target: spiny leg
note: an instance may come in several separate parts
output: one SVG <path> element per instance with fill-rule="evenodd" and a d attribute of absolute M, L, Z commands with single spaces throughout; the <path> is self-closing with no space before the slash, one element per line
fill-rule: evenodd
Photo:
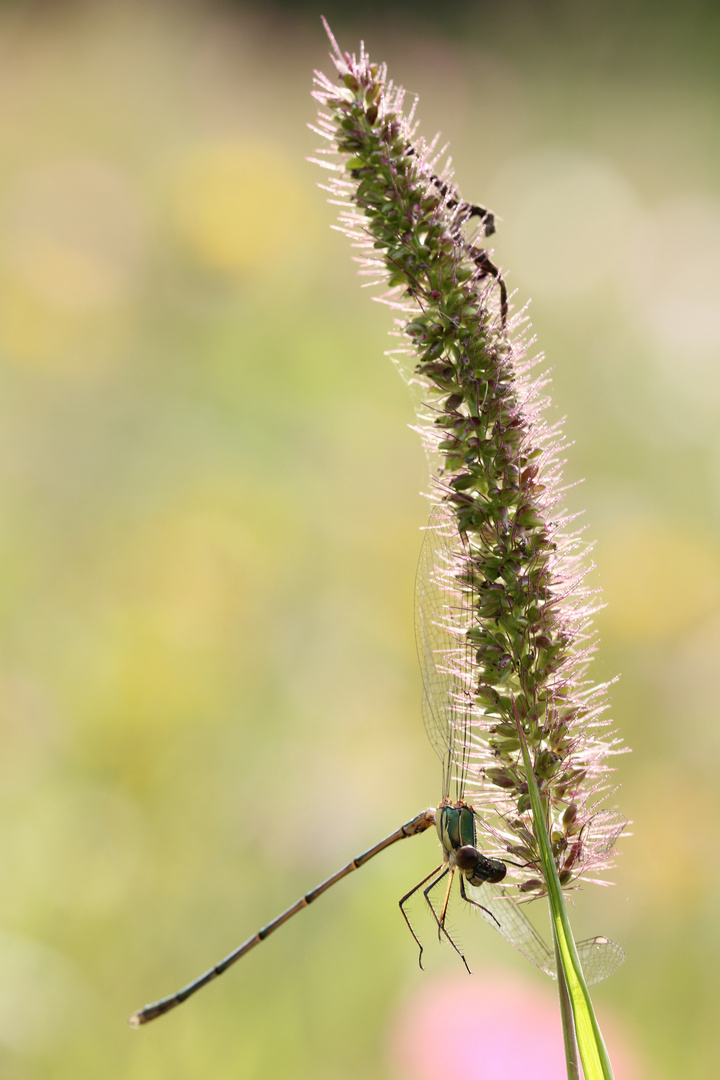
<path fill-rule="evenodd" d="M 442 933 L 444 932 L 444 927 L 429 897 L 430 891 L 434 889 L 447 874 L 450 873 L 450 868 L 447 864 L 442 872 L 423 892 L 426 902 L 430 908 L 438 927 L 438 940 L 441 940 Z M 450 880 L 450 885 L 452 882 L 452 874 Z"/>
<path fill-rule="evenodd" d="M 431 179 L 444 196 L 452 196 L 448 199 L 447 207 L 452 210 L 457 208 L 460 213 L 465 215 L 465 220 L 469 220 L 473 217 L 480 217 L 482 224 L 482 233 L 486 236 L 492 236 L 495 232 L 494 215 L 491 211 L 477 204 L 471 204 L 455 197 L 450 188 L 433 173 Z"/>
<path fill-rule="evenodd" d="M 494 913 L 467 895 L 465 888 L 464 879 L 461 874 L 460 883 L 460 892 L 462 899 L 473 906 L 478 908 L 490 916 L 500 929 L 500 923 Z"/>
<path fill-rule="evenodd" d="M 449 872 L 450 868 L 448 866 L 428 887 L 424 892 L 425 899 L 438 926 L 438 933 L 444 935 L 453 948 L 461 958 L 468 972 L 471 973 L 468 963 L 464 955 L 454 941 L 444 925 L 444 917 L 447 904 L 447 898 L 449 895 L 449 886 L 443 907 L 443 920 L 439 917 L 430 899 L 429 894 L 432 889 L 437 886 L 444 876 Z M 452 884 L 452 876 L 455 872 L 453 867 L 450 882 Z"/>
<path fill-rule="evenodd" d="M 444 182 L 436 174 L 431 174 L 430 179 L 439 191 L 447 200 L 447 207 L 452 210 L 456 209 L 466 216 L 466 221 L 476 216 L 481 219 L 483 235 L 490 236 L 495 233 L 495 221 L 493 213 L 484 207 L 463 201 L 454 187 Z M 494 276 L 500 292 L 500 301 L 502 330 L 506 330 L 508 314 L 507 289 L 500 271 L 492 262 L 484 249 L 465 243 L 468 255 L 483 272 L 483 276 Z M 409 143 L 406 149 L 407 155 L 417 157 L 417 150 Z"/>
<path fill-rule="evenodd" d="M 481 218 L 484 236 L 492 236 L 495 232 L 495 223 L 494 214 L 489 210 L 476 204 L 471 204 L 463 201 L 456 203 L 452 199 L 448 204 L 451 209 L 457 204 L 463 212 L 467 212 L 468 219 L 476 216 Z"/>
<path fill-rule="evenodd" d="M 492 212 L 482 206 L 468 203 L 460 198 L 455 188 L 441 180 L 436 174 L 431 174 L 430 179 L 442 195 L 448 199 L 447 205 L 449 209 L 459 208 L 460 212 L 465 214 L 468 220 L 473 217 L 478 217 L 482 220 L 483 232 L 486 236 L 492 235 L 495 231 L 494 216 Z M 411 144 L 407 144 L 406 152 L 408 156 L 418 157 L 417 152 Z"/>
<path fill-rule="evenodd" d="M 409 918 L 404 909 L 405 904 L 428 880 L 436 875 L 442 868 L 442 863 L 416 885 L 406 894 L 399 900 L 399 906 L 403 917 L 410 932 L 419 948 L 419 957 L 418 957 L 420 969 L 424 971 L 422 963 L 423 946 L 415 933 L 411 924 Z"/>
<path fill-rule="evenodd" d="M 439 927 L 444 930 L 446 916 L 450 895 L 452 885 L 455 873 L 455 867 L 450 872 L 449 879 L 439 917 Z"/>
<path fill-rule="evenodd" d="M 480 217 L 482 225 L 482 231 L 485 236 L 491 236 L 495 231 L 494 214 L 484 207 L 463 201 L 454 187 L 444 182 L 435 174 L 431 174 L 430 179 L 442 196 L 447 199 L 447 207 L 465 215 L 465 220 L 469 220 L 473 217 Z M 462 244 L 468 256 L 482 272 L 481 277 L 494 276 L 500 292 L 501 326 L 504 331 L 507 325 L 508 312 L 507 289 L 500 271 L 491 261 L 484 250 L 462 240 Z M 351 175 L 356 179 L 373 170 L 367 168 L 351 170 Z M 411 144 L 406 145 L 406 155 L 417 157 L 417 152 Z M 398 265 L 398 269 L 407 274 L 407 267 Z"/>
<path fill-rule="evenodd" d="M 492 262 L 484 249 L 477 248 L 473 246 L 468 246 L 468 255 L 482 272 L 481 277 L 490 276 L 494 277 L 497 285 L 500 291 L 500 304 L 502 329 L 506 329 L 508 314 L 508 310 L 507 289 L 500 271 Z"/>

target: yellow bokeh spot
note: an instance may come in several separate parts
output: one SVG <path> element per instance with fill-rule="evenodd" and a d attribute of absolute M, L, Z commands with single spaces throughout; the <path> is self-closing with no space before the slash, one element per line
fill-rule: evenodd
<path fill-rule="evenodd" d="M 185 245 L 202 264 L 213 269 L 231 273 L 247 271 L 261 267 L 281 258 L 286 245 L 294 247 L 298 240 L 294 226 L 303 200 L 300 185 L 293 175 L 294 163 L 288 161 L 279 149 L 270 144 L 241 144 L 227 142 L 196 147 L 183 164 L 177 178 L 173 202 L 175 225 Z"/>
<path fill-rule="evenodd" d="M 600 618 L 605 628 L 625 639 L 667 638 L 683 632 L 697 622 L 706 620 L 720 602 L 720 562 L 710 542 L 689 527 L 683 529 L 652 519 L 635 519 L 618 524 L 610 535 L 601 541 L 597 553 L 603 587 L 603 599 L 608 603 Z"/>
<path fill-rule="evenodd" d="M 32 288 L 17 279 L 13 280 L 0 275 L 0 354 L 5 362 L 55 375 L 68 375 L 101 370 L 114 362 L 114 358 L 121 349 L 127 325 L 114 311 L 80 310 L 72 306 L 60 306 L 48 303 Z"/>
<path fill-rule="evenodd" d="M 64 312 L 48 308 L 34 293 L 14 282 L 4 281 L 0 283 L 0 347 L 5 357 L 18 362 L 42 367 L 52 362 L 74 336 L 75 320 Z"/>

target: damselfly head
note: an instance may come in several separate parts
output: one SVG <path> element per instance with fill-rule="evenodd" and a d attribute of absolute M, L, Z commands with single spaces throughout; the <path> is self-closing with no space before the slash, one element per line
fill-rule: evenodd
<path fill-rule="evenodd" d="M 504 879 L 507 869 L 505 863 L 500 860 L 488 858 L 480 853 L 474 846 L 465 845 L 458 848 L 453 852 L 452 859 L 456 867 L 461 870 L 470 885 L 478 886 L 485 882 L 498 883 Z"/>
<path fill-rule="evenodd" d="M 485 881 L 494 884 L 501 882 L 506 877 L 507 869 L 505 863 L 500 860 L 481 858 L 484 865 L 482 875 Z M 479 876 L 478 867 L 475 872 L 475 877 Z"/>

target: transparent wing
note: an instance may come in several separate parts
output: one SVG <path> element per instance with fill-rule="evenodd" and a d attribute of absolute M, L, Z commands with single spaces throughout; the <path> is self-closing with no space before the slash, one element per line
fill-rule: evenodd
<path fill-rule="evenodd" d="M 454 585 L 453 570 L 460 541 L 454 530 L 454 520 L 450 511 L 440 505 L 433 507 L 423 541 L 417 570 L 415 594 L 415 620 L 416 642 L 423 683 L 422 715 L 429 741 L 444 764 L 443 797 L 448 797 L 452 781 L 458 785 L 456 796 L 461 797 L 468 750 L 471 709 L 463 675 L 467 668 L 463 628 L 469 624 L 470 595 Z"/>
<path fill-rule="evenodd" d="M 447 797 L 453 779 L 458 786 L 457 797 L 461 797 L 469 747 L 472 710 L 464 676 L 470 668 L 463 631 L 470 623 L 472 596 L 470 590 L 459 584 L 457 561 L 461 541 L 456 532 L 452 512 L 442 504 L 433 507 L 423 541 L 416 575 L 415 610 L 416 641 L 423 682 L 422 714 L 430 742 L 444 765 L 443 797 Z M 555 953 L 524 913 L 511 891 L 499 885 L 485 883 L 477 888 L 466 885 L 469 895 L 487 910 L 481 910 L 482 917 L 510 944 L 540 969 L 556 979 Z M 577 944 L 578 953 L 588 984 L 597 983 L 610 976 L 624 961 L 624 952 L 619 945 L 605 937 L 593 937 Z M 581 843 L 597 851 L 609 851 L 624 828 L 627 819 L 614 811 L 599 810 L 582 830 Z"/>
<path fill-rule="evenodd" d="M 554 951 L 525 915 L 518 904 L 502 886 L 486 883 L 479 887 L 466 886 L 468 892 L 475 901 L 488 909 L 481 911 L 483 918 L 510 944 L 534 964 L 553 978 L 557 978 Z M 611 939 L 598 936 L 577 943 L 578 955 L 588 984 L 595 984 L 607 978 L 623 964 L 625 957 L 623 949 Z"/>
<path fill-rule="evenodd" d="M 435 527 L 435 508 L 423 537 L 415 583 L 415 624 L 416 644 L 423 685 L 422 715 L 429 741 L 441 760 L 445 761 L 452 748 L 453 738 L 452 718 L 450 714 L 454 683 L 447 664 L 454 642 L 448 630 L 439 624 L 439 614 L 442 608 L 443 597 L 434 581 L 434 571 L 442 545 Z"/>
<path fill-rule="evenodd" d="M 616 810 L 600 810 L 591 817 L 581 832 L 582 844 L 594 853 L 603 855 L 609 853 L 619 838 L 628 822 L 627 818 Z"/>
<path fill-rule="evenodd" d="M 517 903 L 512 900 L 508 891 L 500 886 L 487 883 L 477 887 L 465 886 L 468 893 L 476 903 L 483 905 L 482 916 L 504 939 L 540 969 L 554 977 L 555 972 L 554 954 L 543 937 L 527 918 Z"/>
<path fill-rule="evenodd" d="M 621 946 L 606 937 L 599 936 L 594 938 L 587 939 L 577 944 L 577 949 L 579 957 L 587 983 L 591 985 L 602 981 L 614 973 L 623 963 L 625 959 L 625 953 Z"/>

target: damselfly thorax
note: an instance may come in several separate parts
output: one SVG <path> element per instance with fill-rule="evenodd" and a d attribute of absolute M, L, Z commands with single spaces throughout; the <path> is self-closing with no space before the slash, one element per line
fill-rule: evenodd
<path fill-rule="evenodd" d="M 436 827 L 443 850 L 444 861 L 451 870 L 458 870 L 469 884 L 476 887 L 481 885 L 485 882 L 498 883 L 504 879 L 508 868 L 502 860 L 488 858 L 480 853 L 477 848 L 477 832 L 474 809 L 463 800 L 459 800 L 453 805 L 449 799 L 444 799 L 437 808 L 436 817 Z"/>

